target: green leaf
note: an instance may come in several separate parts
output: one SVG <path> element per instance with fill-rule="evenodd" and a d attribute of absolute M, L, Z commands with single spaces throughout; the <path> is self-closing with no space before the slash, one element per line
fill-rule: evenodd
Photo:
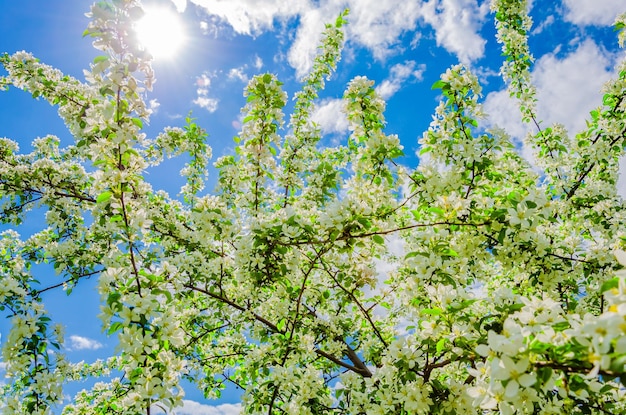
<path fill-rule="evenodd" d="M 621 375 L 625 373 L 626 372 L 625 367 L 626 369 L 626 355 L 620 355 L 611 360 L 610 366 L 610 370 L 615 373 L 619 375 Z"/>
<path fill-rule="evenodd" d="M 443 350 L 445 345 L 446 338 L 442 338 L 437 342 L 436 346 L 436 350 L 439 355 Z"/>
<path fill-rule="evenodd" d="M 110 58 L 108 56 L 104 55 L 99 55 L 101 56 L 97 56 L 93 59 L 93 63 L 97 64 L 97 63 L 106 61 Z"/>
<path fill-rule="evenodd" d="M 267 73 L 265 74 L 264 74 L 262 79 L 264 83 L 269 84 L 271 82 L 272 78 L 271 74 Z"/>
<path fill-rule="evenodd" d="M 417 209 L 413 209 L 415 210 L 411 210 L 411 212 L 415 220 L 421 220 L 421 212 Z"/>
<path fill-rule="evenodd" d="M 124 327 L 122 323 L 120 322 L 113 322 L 107 331 L 108 336 L 109 335 L 114 333 L 120 330 Z"/>
<path fill-rule="evenodd" d="M 111 294 L 110 292 L 107 298 L 107 305 L 111 307 L 113 304 L 119 302 L 120 297 L 121 299 L 121 294 L 117 292 L 112 292 Z"/>
<path fill-rule="evenodd" d="M 286 326 L 286 319 L 281 319 L 277 324 L 276 326 L 278 330 L 279 331 L 283 332 Z"/>
<path fill-rule="evenodd" d="M 96 202 L 99 203 L 104 203 L 111 199 L 111 198 L 113 194 L 111 191 L 107 190 L 102 193 L 96 198 Z"/>
<path fill-rule="evenodd" d="M 443 89 L 448 84 L 442 80 L 439 80 L 432 84 L 431 90 L 439 89 Z"/>
<path fill-rule="evenodd" d="M 437 207 L 429 207 L 427 210 L 432 213 L 433 213 L 437 215 L 442 215 L 446 212 L 441 208 Z"/>
<path fill-rule="evenodd" d="M 601 292 L 603 293 L 610 290 L 615 289 L 619 286 L 619 279 L 620 278 L 616 277 L 604 282 L 601 287 Z"/>
<path fill-rule="evenodd" d="M 157 295 L 164 295 L 166 298 L 168 303 L 172 301 L 172 294 L 170 291 L 161 289 L 153 289 L 152 292 L 152 294 Z"/>
<path fill-rule="evenodd" d="M 109 222 L 112 223 L 119 222 L 123 221 L 123 219 L 122 215 L 118 214 L 114 215 L 109 218 Z"/>
<path fill-rule="evenodd" d="M 567 321 L 562 321 L 564 322 L 559 322 L 552 325 L 552 327 L 556 332 L 560 332 L 567 329 L 571 327 L 570 323 Z"/>
<path fill-rule="evenodd" d="M 605 106 L 612 107 L 614 106 L 616 99 L 616 98 L 614 95 L 610 94 L 605 94 L 603 97 L 603 103 Z"/>
<path fill-rule="evenodd" d="M 139 118 L 132 118 L 131 120 L 133 124 L 137 126 L 138 128 L 142 129 L 143 127 L 143 123 L 141 119 Z"/>
<path fill-rule="evenodd" d="M 514 204 L 515 207 L 519 201 L 521 198 L 521 197 L 520 193 L 516 191 L 512 191 L 507 195 L 507 199 L 512 202 L 516 202 Z"/>
<path fill-rule="evenodd" d="M 385 241 L 383 237 L 381 235 L 375 234 L 377 235 L 373 235 L 373 240 L 375 243 L 383 245 Z"/>
<path fill-rule="evenodd" d="M 526 200 L 525 203 L 528 208 L 533 209 L 537 207 L 537 205 L 534 201 L 530 200 Z"/>
<path fill-rule="evenodd" d="M 542 385 L 549 381 L 549 380 L 552 376 L 553 372 L 553 369 L 549 367 L 541 367 L 537 369 L 537 375 L 539 382 L 540 385 Z"/>

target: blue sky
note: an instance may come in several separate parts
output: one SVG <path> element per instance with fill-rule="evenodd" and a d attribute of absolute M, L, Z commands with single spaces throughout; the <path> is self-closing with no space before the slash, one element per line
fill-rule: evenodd
<path fill-rule="evenodd" d="M 165 126 L 181 126 L 190 110 L 200 126 L 207 130 L 215 158 L 231 151 L 241 123 L 240 109 L 245 103 L 242 90 L 252 74 L 269 71 L 278 75 L 290 97 L 298 90 L 300 77 L 309 69 L 324 22 L 332 22 L 343 8 L 350 7 L 347 41 L 340 67 L 319 99 L 315 117 L 325 134 L 324 143 L 331 144 L 347 139 L 347 123 L 342 116 L 340 98 L 348 80 L 360 74 L 375 80 L 379 92 L 387 101 L 387 133 L 397 133 L 405 148 L 404 165 L 416 166 L 417 140 L 427 128 L 438 99 L 430 87 L 442 71 L 460 61 L 469 65 L 482 81 L 487 126 L 504 126 L 519 144 L 520 152 L 532 160 L 532 152 L 520 143 L 526 131 L 498 75 L 501 59 L 487 0 L 162 0 L 144 1 L 148 4 L 159 4 L 178 11 L 186 28 L 188 41 L 171 61 L 155 61 L 157 83 L 147 97 L 155 111 L 146 132 L 153 137 Z M 534 23 L 530 44 L 536 59 L 532 77 L 538 88 L 538 113 L 544 123 L 561 122 L 572 134 L 584 127 L 585 116 L 600 102 L 602 84 L 612 76 L 616 63 L 624 57 L 611 26 L 616 14 L 626 12 L 625 0 L 533 0 L 530 8 Z M 91 2 L 87 0 L 0 0 L 0 53 L 24 50 L 71 75 L 84 80 L 82 72 L 98 53 L 81 34 L 89 23 L 85 15 Z M 67 354 L 70 361 L 88 361 L 107 356 L 114 348 L 116 339 L 103 336 L 98 323 L 98 297 L 92 280 L 77 288 L 69 299 L 62 293 L 50 293 L 44 300 L 53 317 L 66 324 Z M 19 141 L 23 151 L 29 151 L 31 139 L 53 133 L 69 144 L 73 140 L 51 106 L 18 90 L 0 93 L 0 135 Z M 195 390 L 189 388 L 186 405 L 176 413 L 223 415 L 237 413 L 238 392 L 229 392 L 221 402 L 207 402 Z M 148 173 L 153 186 L 176 194 L 182 182 L 176 175 L 183 162 L 174 160 Z M 41 279 L 55 284 L 59 279 L 43 268 Z M 8 320 L 0 319 L 0 342 L 8 329 Z M 66 389 L 71 394 L 87 385 L 77 384 Z M 36 222 L 33 227 L 19 230 L 25 234 L 44 225 Z M 620 182 L 622 195 L 626 195 L 626 186 Z"/>

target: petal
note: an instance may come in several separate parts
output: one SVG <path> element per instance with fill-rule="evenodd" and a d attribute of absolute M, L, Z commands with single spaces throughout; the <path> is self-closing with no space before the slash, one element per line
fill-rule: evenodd
<path fill-rule="evenodd" d="M 488 356 L 490 352 L 490 347 L 484 344 L 480 344 L 476 346 L 475 351 L 480 355 L 484 357 Z"/>
<path fill-rule="evenodd" d="M 505 396 L 509 398 L 513 398 L 517 395 L 519 390 L 519 386 L 518 382 L 514 380 L 510 380 L 507 385 L 505 391 Z"/>
<path fill-rule="evenodd" d="M 535 384 L 536 380 L 536 377 L 534 373 L 525 373 L 518 378 L 518 382 L 519 382 L 521 386 L 527 388 Z"/>
<path fill-rule="evenodd" d="M 617 260 L 621 265 L 626 267 L 626 252 L 622 250 L 616 250 L 614 253 L 615 256 Z"/>
<path fill-rule="evenodd" d="M 515 368 L 518 373 L 525 372 L 526 372 L 529 366 L 529 362 L 528 358 L 522 358 L 515 364 Z"/>
<path fill-rule="evenodd" d="M 624 336 L 620 336 L 615 345 L 615 352 L 618 354 L 626 354 L 626 337 Z"/>

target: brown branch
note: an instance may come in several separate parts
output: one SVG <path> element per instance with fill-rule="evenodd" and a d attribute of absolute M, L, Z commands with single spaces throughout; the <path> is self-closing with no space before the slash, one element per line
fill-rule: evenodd
<path fill-rule="evenodd" d="M 551 253 L 547 253 L 546 255 L 561 259 L 575 262 L 586 263 L 591 263 L 591 262 L 586 260 L 570 257 L 562 256 L 557 254 Z"/>
<path fill-rule="evenodd" d="M 103 271 L 101 270 L 97 270 L 92 272 L 84 274 L 74 277 L 68 279 L 60 283 L 38 290 L 33 290 L 31 294 L 33 296 L 37 296 L 42 293 L 68 284 L 68 283 L 76 281 L 80 279 L 89 277 L 101 272 Z"/>
<path fill-rule="evenodd" d="M 347 294 L 350 298 L 358 307 L 374 331 L 376 335 L 386 348 L 388 345 L 382 335 L 374 323 L 369 314 L 368 310 L 372 309 L 370 307 L 367 311 L 354 295 L 352 291 L 347 290 L 336 278 L 330 271 L 327 267 L 325 263 L 322 263 L 323 267 L 326 272 L 340 289 Z"/>
<path fill-rule="evenodd" d="M 358 369 L 358 373 L 365 377 L 371 377 L 372 373 L 358 356 L 354 350 L 350 347 L 344 339 L 341 339 L 346 347 L 347 355 L 349 359 L 354 365 L 355 368 Z"/>
<path fill-rule="evenodd" d="M 358 366 L 353 366 L 344 362 L 332 355 L 320 349 L 315 349 L 315 352 L 319 355 L 329 360 L 337 365 L 347 369 L 363 376 L 364 377 L 372 377 L 372 374 L 367 367 L 362 364 Z M 357 357 L 358 362 L 359 361 Z"/>
<path fill-rule="evenodd" d="M 128 247 L 132 270 L 135 280 L 137 287 L 137 292 L 140 297 L 142 297 L 140 277 L 135 258 L 134 253 L 134 246 L 129 230 L 129 220 L 126 208 L 126 204 L 124 198 L 124 193 L 122 190 L 120 197 L 120 203 L 121 205 L 126 234 L 128 241 Z"/>
<path fill-rule="evenodd" d="M 222 302 L 241 312 L 250 312 L 254 319 L 260 322 L 269 328 L 272 332 L 284 334 L 284 331 L 279 330 L 277 326 L 258 314 L 254 313 L 248 308 L 244 307 L 225 297 L 196 286 L 189 284 L 185 284 L 184 287 L 207 295 L 212 298 Z M 351 348 L 347 345 L 347 353 L 348 357 L 355 365 L 351 365 L 328 353 L 318 348 L 314 349 L 317 354 L 329 360 L 337 365 L 361 375 L 365 377 L 370 377 L 373 375 L 362 362 Z"/>
<path fill-rule="evenodd" d="M 295 330 L 297 317 L 298 318 L 300 307 L 308 278 L 315 267 L 316 261 L 320 259 L 321 257 L 328 249 L 320 249 L 316 254 L 315 258 L 309 259 L 311 264 L 307 272 L 305 273 L 300 292 L 297 299 L 296 306 L 296 311 L 292 323 L 291 331 L 289 337 L 291 341 Z"/>
<path fill-rule="evenodd" d="M 570 190 L 566 193 L 566 199 L 571 199 L 575 193 L 582 184 L 584 180 L 590 173 L 597 164 L 596 162 L 592 162 L 586 170 L 579 175 L 576 182 Z M 622 130 L 620 135 L 616 137 L 610 142 L 609 147 L 611 147 L 616 144 L 619 140 L 624 138 L 626 135 L 626 128 Z M 598 134 L 592 142 L 594 145 L 602 136 L 602 134 Z"/>
<path fill-rule="evenodd" d="M 87 196 L 75 193 L 65 193 L 60 190 L 54 190 L 52 194 L 56 196 L 65 198 L 76 199 L 87 202 L 94 203 L 96 202 L 96 199 L 90 196 Z M 8 182 L 2 181 L 1 184 L 7 188 L 11 190 L 16 190 L 28 192 L 34 194 L 43 195 L 47 193 L 43 190 L 37 189 L 29 186 L 27 187 L 19 187 Z M 46 184 L 52 187 L 52 185 L 44 182 Z M 61 189 L 67 191 L 70 189 Z M 40 196 L 37 200 L 41 200 Z"/>
<path fill-rule="evenodd" d="M 424 370 L 424 375 L 423 373 L 424 381 L 424 382 L 428 382 L 430 377 L 431 372 L 435 369 L 438 368 L 444 367 L 453 362 L 454 360 L 450 359 L 446 359 L 446 360 L 436 363 L 435 364 L 436 361 L 431 364 L 427 364 Z"/>
<path fill-rule="evenodd" d="M 213 332 L 221 330 L 227 327 L 231 324 L 223 324 L 223 325 L 216 327 L 204 330 L 204 332 L 195 336 L 192 336 L 189 342 L 184 348 L 188 348 L 192 346 L 198 341 L 205 336 Z M 186 334 L 190 336 L 191 336 L 192 333 L 190 333 L 185 330 Z"/>
<path fill-rule="evenodd" d="M 250 311 L 254 319 L 262 323 L 276 333 L 284 333 L 284 331 L 279 330 L 277 326 L 258 314 L 254 313 L 248 308 L 244 307 L 229 299 L 224 296 L 220 295 L 199 287 L 197 287 L 191 284 L 185 284 L 184 287 L 204 294 L 214 299 L 224 303 L 237 310 L 243 312 Z"/>
<path fill-rule="evenodd" d="M 277 239 L 276 243 L 283 246 L 319 245 L 344 240 L 370 237 L 376 235 L 387 235 L 411 229 L 438 226 L 463 226 L 474 227 L 476 228 L 489 225 L 491 222 L 477 223 L 458 222 L 440 221 L 442 222 L 437 222 L 421 224 L 414 224 L 392 229 L 375 231 L 359 234 L 344 233 L 341 236 L 334 239 L 316 240 L 310 240 L 294 241 L 284 242 Z"/>

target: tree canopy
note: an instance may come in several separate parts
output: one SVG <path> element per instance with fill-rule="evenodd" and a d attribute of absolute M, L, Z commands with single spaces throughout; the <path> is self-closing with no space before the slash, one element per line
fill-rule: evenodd
<path fill-rule="evenodd" d="M 537 129 L 526 139 L 535 151 L 533 161 L 522 157 L 505 131 L 485 129 L 478 79 L 466 65 L 451 66 L 434 85 L 442 94 L 429 129 L 422 135 L 420 165 L 408 167 L 395 161 L 404 153 L 398 136 L 385 134 L 384 102 L 366 77 L 357 77 L 347 85 L 343 99 L 352 134 L 337 146 L 322 146 L 320 128 L 310 119 L 317 96 L 339 62 L 347 11 L 326 27 L 312 71 L 306 76 L 287 122 L 283 110 L 288 99 L 280 81 L 270 73 L 255 76 L 246 87 L 243 124 L 234 153 L 214 161 L 219 183 L 213 192 L 203 190 L 212 152 L 205 132 L 189 117 L 184 128 L 168 128 L 156 137 L 147 137 L 142 126 L 151 114 L 145 103 L 154 78 L 150 56 L 137 46 L 131 24 L 142 11 L 138 0 L 108 0 L 93 4 L 86 34 L 104 54 L 93 61 L 83 83 L 22 52 L 0 56 L 6 74 L 0 78 L 0 89 L 19 88 L 54 105 L 76 141 L 63 149 L 54 135 L 37 139 L 30 154 L 21 153 L 15 140 L 0 138 L 0 222 L 11 227 L 0 239 L 0 305 L 13 324 L 2 352 L 9 378 L 0 395 L 4 414 L 47 414 L 62 401 L 62 384 L 75 379 L 102 378 L 91 390 L 81 391 L 63 410 L 64 414 L 149 414 L 158 407 L 169 412 L 182 401 L 181 379 L 193 381 L 209 398 L 218 396 L 227 383 L 242 387 L 244 412 L 258 414 L 603 414 L 626 412 L 626 225 L 626 205 L 616 192 L 618 164 L 626 143 L 626 62 L 621 62 L 616 78 L 605 85 L 602 102 L 590 113 L 586 129 L 573 135 L 560 125 L 542 125 L 535 111 L 536 93 L 529 77 L 533 59 L 526 41 L 531 24 L 525 0 L 492 0 L 492 9 L 504 58 L 502 74 L 520 107 L 520 117 Z M 63 330 L 46 315 L 42 294 L 63 288 L 72 302 L 72 289 L 89 277 L 98 278 L 103 329 L 119 343 L 119 352 L 105 361 L 75 364 L 64 358 Z M 187 157 L 180 199 L 152 188 L 145 176 L 146 169 L 174 156 Z M 46 228 L 24 238 L 17 232 L 33 209 L 45 212 Z M 42 278 L 35 271 L 39 263 L 51 264 L 59 276 Z M 625 14 L 615 24 L 623 47 Z"/>

